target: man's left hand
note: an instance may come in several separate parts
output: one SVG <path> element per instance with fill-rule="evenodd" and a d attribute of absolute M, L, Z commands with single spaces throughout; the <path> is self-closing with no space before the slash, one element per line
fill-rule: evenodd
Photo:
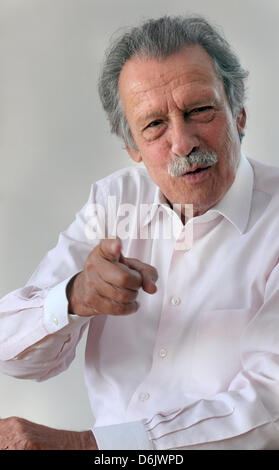
<path fill-rule="evenodd" d="M 15 417 L 10 417 L 0 420 L 0 450 L 98 450 L 97 443 L 91 430 L 81 432 L 60 430 L 37 424 L 21 418 Z"/>

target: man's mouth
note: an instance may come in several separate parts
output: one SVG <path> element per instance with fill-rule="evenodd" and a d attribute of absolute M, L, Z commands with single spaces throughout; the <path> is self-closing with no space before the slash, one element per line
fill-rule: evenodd
<path fill-rule="evenodd" d="M 206 170 L 210 168 L 212 166 L 208 166 L 204 167 L 196 165 L 196 166 L 193 167 L 186 171 L 182 176 L 184 176 L 190 174 L 196 174 Z"/>
<path fill-rule="evenodd" d="M 202 176 L 207 175 L 211 167 L 215 165 L 218 161 L 217 155 L 213 152 L 205 150 L 198 150 L 200 151 L 193 152 L 187 156 L 176 156 L 175 159 L 168 164 L 168 172 L 173 178 L 179 177 L 183 177 L 190 181 L 201 181 Z"/>

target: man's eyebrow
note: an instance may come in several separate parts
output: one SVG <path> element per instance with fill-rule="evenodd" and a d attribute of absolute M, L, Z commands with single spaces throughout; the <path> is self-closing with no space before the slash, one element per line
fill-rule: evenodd
<path fill-rule="evenodd" d="M 194 108 L 210 105 L 216 105 L 218 100 L 214 97 L 204 97 L 204 98 L 189 102 L 180 110 L 183 112 L 189 112 Z M 139 116 L 138 120 L 137 118 L 137 123 L 142 126 L 143 126 L 147 123 L 157 119 L 159 119 L 163 117 L 165 113 L 164 112 L 159 110 L 160 111 L 155 111 L 147 114 L 143 116 Z"/>
<path fill-rule="evenodd" d="M 210 93 L 210 95 L 205 93 L 205 95 L 192 100 L 191 99 L 187 100 L 183 104 L 183 109 L 180 110 L 183 112 L 190 112 L 193 108 L 210 105 L 214 106 L 218 105 L 218 98 L 214 94 Z M 157 110 L 151 111 L 145 115 L 139 114 L 138 118 L 136 118 L 136 122 L 139 126 L 143 126 L 152 121 L 163 118 L 165 116 L 165 112 L 162 108 Z"/>
<path fill-rule="evenodd" d="M 185 109 L 187 112 L 188 108 L 190 111 L 190 109 L 202 106 L 212 105 L 216 105 L 218 102 L 217 98 L 212 96 L 206 96 L 208 97 L 203 97 L 199 99 L 192 101 L 190 101 L 186 104 L 185 102 Z"/>

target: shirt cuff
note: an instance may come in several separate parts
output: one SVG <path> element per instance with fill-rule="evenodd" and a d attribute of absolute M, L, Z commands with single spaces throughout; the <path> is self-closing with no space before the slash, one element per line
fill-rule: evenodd
<path fill-rule="evenodd" d="M 71 276 L 51 289 L 50 290 L 45 300 L 44 307 L 44 324 L 47 330 L 50 334 L 54 333 L 64 327 L 69 323 L 68 310 L 68 300 L 66 294 L 66 289 L 67 285 L 73 276 Z"/>
<path fill-rule="evenodd" d="M 101 427 L 96 427 L 92 429 L 92 431 L 96 440 L 99 450 L 153 450 L 152 444 L 148 437 L 147 432 L 142 421 L 137 421 L 135 422 L 131 422 Z"/>

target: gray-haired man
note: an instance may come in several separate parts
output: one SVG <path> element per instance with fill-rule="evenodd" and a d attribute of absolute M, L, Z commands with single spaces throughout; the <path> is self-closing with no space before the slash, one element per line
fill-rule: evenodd
<path fill-rule="evenodd" d="M 246 118 L 244 105 L 246 72 L 224 38 L 202 18 L 178 18 L 164 17 L 130 29 L 115 42 L 107 52 L 99 83 L 100 96 L 113 131 L 124 140 L 128 153 L 135 162 L 144 162 L 145 168 L 124 169 L 92 185 L 89 200 L 70 227 L 60 236 L 58 244 L 46 257 L 25 287 L 6 296 L 1 303 L 1 370 L 18 377 L 44 380 L 64 370 L 73 360 L 76 346 L 85 328 L 89 325 L 85 366 L 88 391 L 96 421 L 93 431 L 76 432 L 56 430 L 15 418 L 0 421 L 1 446 L 6 448 L 169 449 L 263 449 L 278 448 L 279 321 L 277 313 L 279 297 L 278 197 L 279 170 L 247 159 L 240 153 Z M 117 208 L 113 220 L 103 223 L 110 208 L 111 196 Z M 133 206 L 126 229 L 125 210 Z M 176 229 L 166 235 L 165 227 L 173 223 Z M 150 208 L 143 217 L 140 209 L 143 205 Z"/>

